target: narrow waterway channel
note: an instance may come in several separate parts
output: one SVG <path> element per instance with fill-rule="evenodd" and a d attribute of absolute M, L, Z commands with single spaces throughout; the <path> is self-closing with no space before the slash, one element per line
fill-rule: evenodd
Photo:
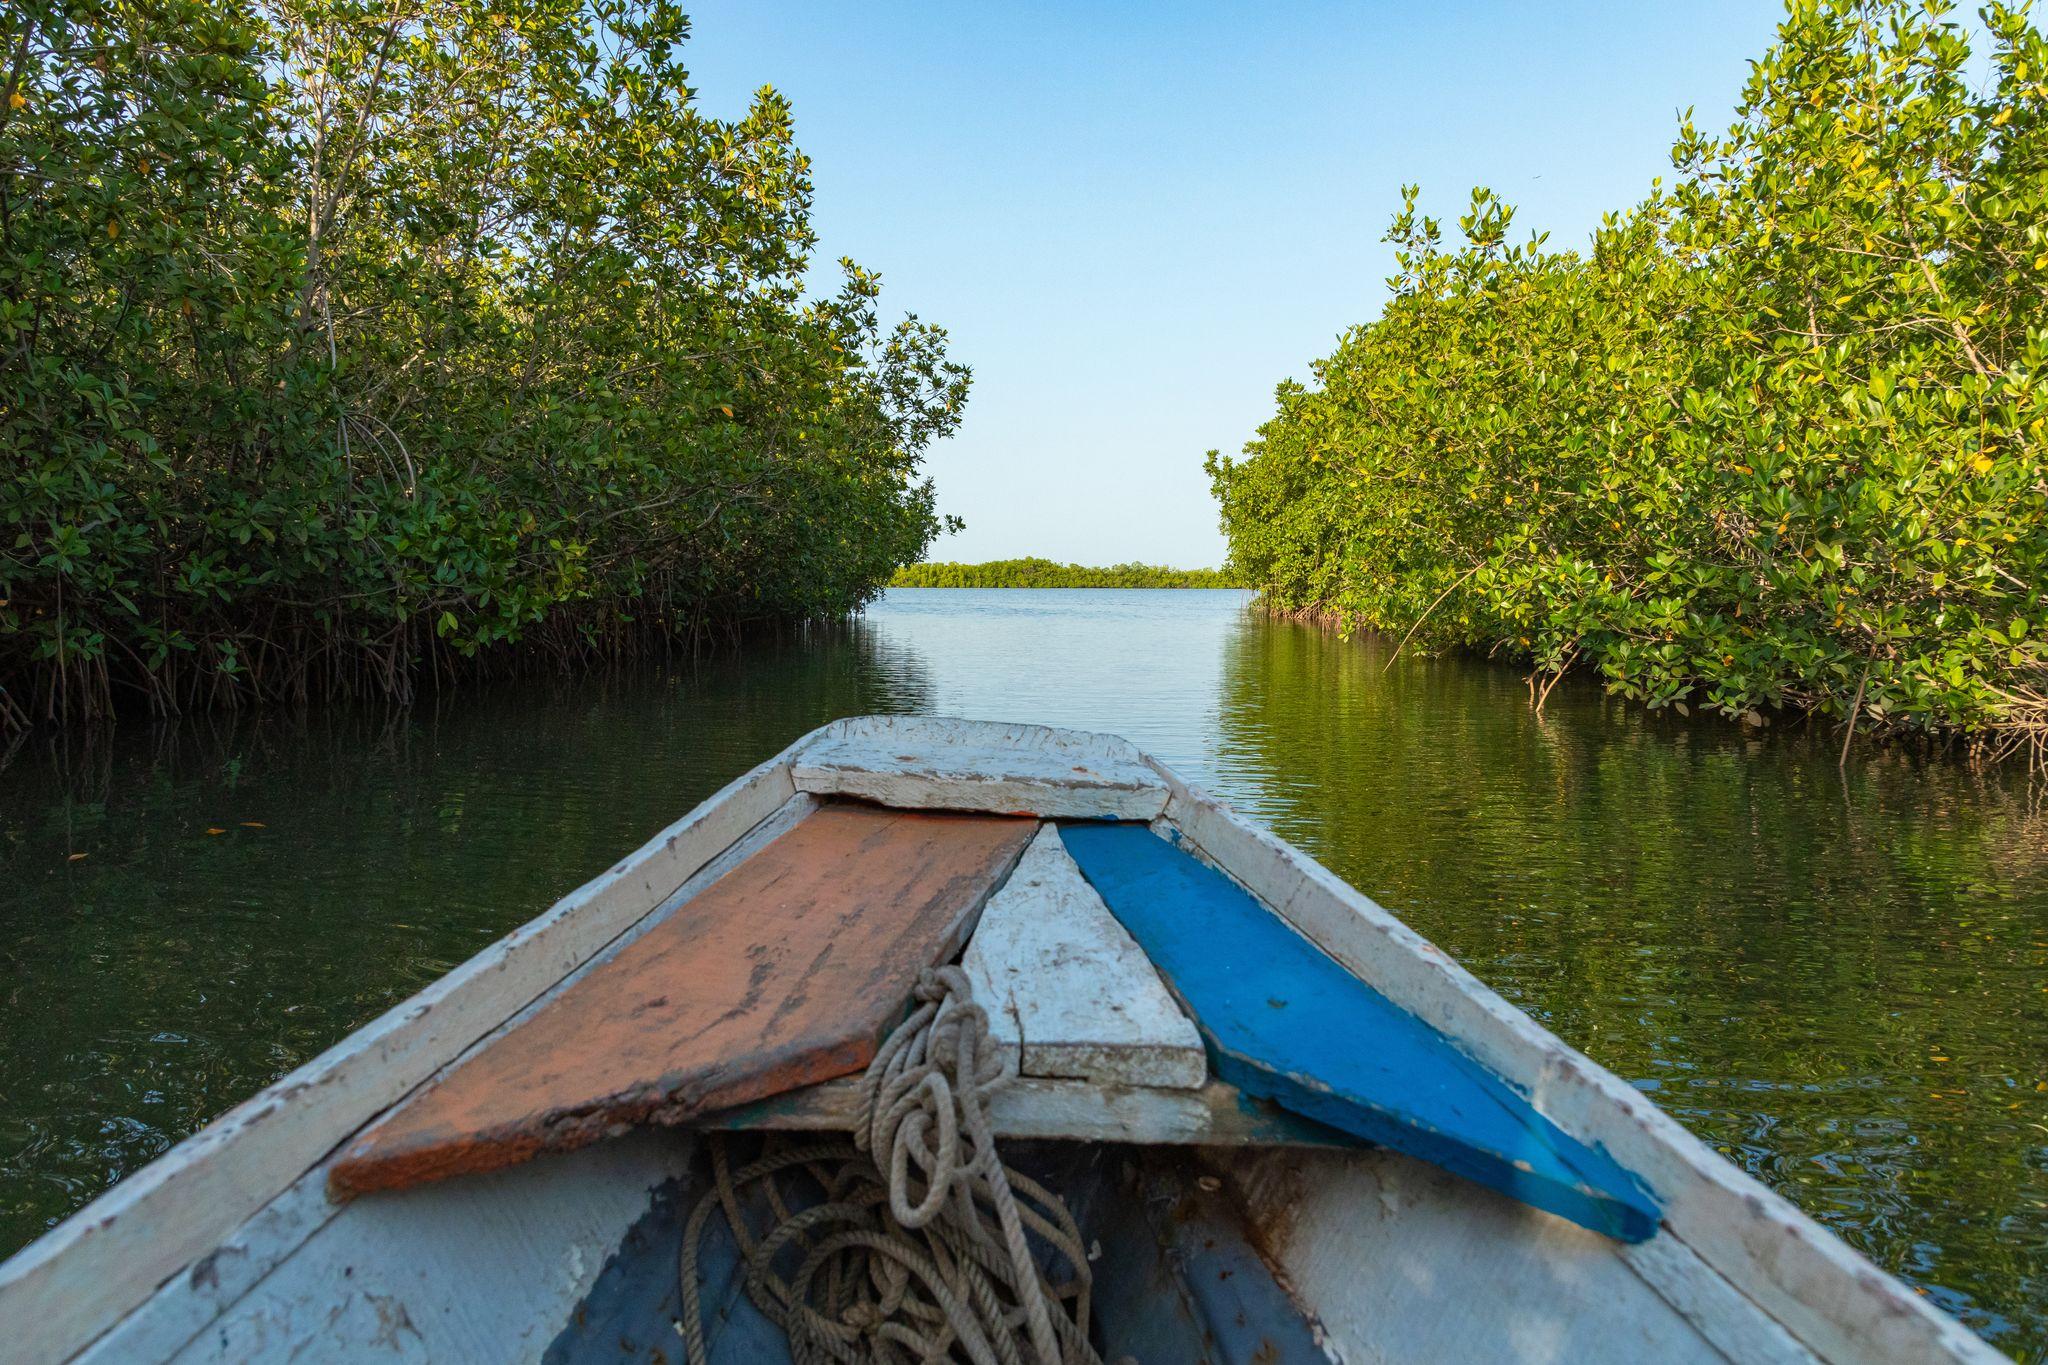
<path fill-rule="evenodd" d="M 1575 680 L 1535 715 L 1518 672 L 1471 660 L 1387 659 L 1387 646 L 1255 616 L 1233 591 L 894 591 L 860 622 L 728 656 L 602 678 L 487 688 L 416 712 L 211 718 L 22 742 L 0 768 L 0 1249 L 3 1256 L 200 1125 L 525 920 L 731 777 L 815 725 L 845 713 L 915 711 L 1037 721 L 1121 732 L 1330 864 L 1568 1040 L 1646 1090 L 1696 1132 L 2023 1361 L 2048 1358 L 2048 784 L 1950 759 L 1878 749 L 1837 770 L 1832 738 L 1643 713 Z"/>

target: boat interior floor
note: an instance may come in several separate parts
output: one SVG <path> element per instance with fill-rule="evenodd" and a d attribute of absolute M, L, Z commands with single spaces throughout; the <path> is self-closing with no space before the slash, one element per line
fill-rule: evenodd
<path fill-rule="evenodd" d="M 1239 1209 L 1193 1153 L 1179 1149 L 1056 1141 L 1018 1141 L 1004 1144 L 1007 1163 L 1064 1199 L 1092 1259 L 1091 1336 L 1103 1359 L 1224 1365 L 1326 1364 L 1314 1321 L 1296 1304 L 1260 1254 Z M 701 1146 L 686 1175 L 659 1188 L 647 1213 L 632 1227 L 544 1356 L 547 1365 L 681 1361 L 679 1266 L 686 1224 L 696 1201 L 713 1188 L 709 1158 Z M 781 1365 L 792 1360 L 787 1338 L 749 1298 L 738 1246 L 722 1219 L 713 1217 L 706 1228 L 698 1263 L 709 1358 L 720 1365 Z M 755 1236 L 778 1220 L 758 1184 L 744 1191 L 740 1204 Z M 1068 1274 L 1056 1253 L 1034 1238 L 1033 1250 L 1056 1279 Z"/>

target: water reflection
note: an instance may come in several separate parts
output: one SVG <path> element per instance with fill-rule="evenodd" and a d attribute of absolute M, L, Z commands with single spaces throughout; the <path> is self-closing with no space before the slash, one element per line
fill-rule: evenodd
<path fill-rule="evenodd" d="M 597 872 L 725 782 L 825 720 L 852 713 L 927 709 L 931 683 L 916 657 L 865 625 L 756 646 L 745 655 L 574 683 L 532 682 L 470 694 L 438 711 L 213 718 L 24 744 L 0 779 L 0 1127 L 0 1251 L 2 1255 L 218 1113 L 440 975 Z"/>
<path fill-rule="evenodd" d="M 1263 820 L 1372 894 L 1562 1036 L 1653 1094 L 1691 1129 L 2010 1349 L 2041 1350 L 2048 1279 L 2048 856 L 2048 833 L 2025 775 L 1881 751 L 1838 770 L 1828 734 L 1753 735 L 1720 723 L 1649 715 L 1567 682 L 1537 716 L 1516 673 L 1467 661 L 1387 659 L 1386 644 L 1260 621 L 1226 639 L 1218 762 L 1223 786 Z"/>
<path fill-rule="evenodd" d="M 1764 734 L 1636 711 L 1586 686 L 1560 686 L 1538 717 L 1516 672 L 1466 660 L 1387 659 L 1385 646 L 1246 615 L 1242 593 L 894 592 L 862 622 L 699 662 L 471 692 L 438 711 L 206 720 L 19 747 L 0 777 L 0 1255 L 215 1115 L 525 920 L 737 773 L 839 714 L 917 711 L 1036 721 L 1121 732 L 1295 841 L 1405 917 L 1566 1038 L 1642 1086 L 1702 1136 L 2023 1358 L 2048 1349 L 2048 830 L 2024 775 L 1892 751 L 1859 757 L 1839 773 L 1829 734 Z"/>

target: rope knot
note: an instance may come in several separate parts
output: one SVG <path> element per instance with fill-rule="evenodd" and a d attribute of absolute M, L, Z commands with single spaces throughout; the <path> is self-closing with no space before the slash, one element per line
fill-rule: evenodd
<path fill-rule="evenodd" d="M 768 1154 L 732 1175 L 718 1135 L 711 1146 L 717 1189 L 697 1206 L 685 1231 L 682 1270 L 685 1344 L 692 1365 L 706 1361 L 695 1260 L 703 1224 L 714 1206 L 722 1209 L 745 1258 L 748 1294 L 788 1334 L 797 1364 L 853 1362 L 949 1359 L 956 1347 L 977 1365 L 1101 1365 L 1087 1337 L 1090 1276 L 1078 1228 L 1059 1199 L 1000 1162 L 988 1107 L 990 1097 L 1017 1075 L 1018 1057 L 991 1046 L 987 1017 L 960 966 L 948 965 L 919 972 L 909 1014 L 882 1044 L 861 1082 L 862 1120 L 851 1151 L 834 1166 L 815 1148 Z M 778 1223 L 757 1242 L 744 1224 L 736 1190 L 762 1179 Z M 792 1213 L 775 1179 L 779 1171 L 801 1166 L 824 1192 L 824 1201 Z M 1065 1262 L 1072 1280 L 1054 1284 L 1034 1259 L 1026 1227 Z M 802 1262 L 788 1279 L 774 1264 L 783 1253 Z"/>

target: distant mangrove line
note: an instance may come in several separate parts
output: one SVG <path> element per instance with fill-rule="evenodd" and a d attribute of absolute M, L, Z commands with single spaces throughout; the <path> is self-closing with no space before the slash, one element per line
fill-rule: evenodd
<path fill-rule="evenodd" d="M 890 583 L 895 587 L 946 588 L 1226 588 L 1238 586 L 1238 580 L 1228 571 L 1205 569 L 1177 569 L 1133 563 L 1096 568 L 1029 557 L 972 564 L 942 562 L 910 564 L 897 569 Z"/>
<path fill-rule="evenodd" d="M 1275 607 L 1400 636 L 1407 649 L 1472 646 L 1524 660 L 1547 673 L 1588 665 L 1614 690 L 1657 707 L 1700 707 L 1758 724 L 1779 710 L 1829 716 L 1846 729 L 1961 733 L 2039 752 L 2048 726 L 2048 472 L 2043 462 L 2048 380 L 2048 45 L 2022 14 L 1995 4 L 1982 12 L 1989 60 L 1977 59 L 1944 5 L 1886 0 L 1794 0 L 1771 50 L 1753 68 L 1733 128 L 1716 138 L 1683 121 L 1674 147 L 1675 183 L 1605 222 L 1584 254 L 1509 239 L 1511 208 L 1478 189 L 1452 246 L 1409 189 L 1390 233 L 1399 266 L 1380 320 L 1352 329 L 1304 384 L 1280 385 L 1277 411 L 1238 459 L 1209 457 L 1235 570 Z"/>
<path fill-rule="evenodd" d="M 837 296 L 807 301 L 801 285 L 812 250 L 810 161 L 794 146 L 789 105 L 766 88 L 736 122 L 698 112 L 680 54 L 689 24 L 666 0 L 504 6 L 433 0 L 389 9 L 312 0 L 172 0 L 140 6 L 24 0 L 0 14 L 0 727 L 102 714 L 126 698 L 158 710 L 337 694 L 407 698 L 422 682 L 537 656 L 568 665 L 715 628 L 840 615 L 870 598 L 941 529 L 920 454 L 959 423 L 969 379 L 934 326 L 880 321 L 877 278 L 847 260 Z"/>

